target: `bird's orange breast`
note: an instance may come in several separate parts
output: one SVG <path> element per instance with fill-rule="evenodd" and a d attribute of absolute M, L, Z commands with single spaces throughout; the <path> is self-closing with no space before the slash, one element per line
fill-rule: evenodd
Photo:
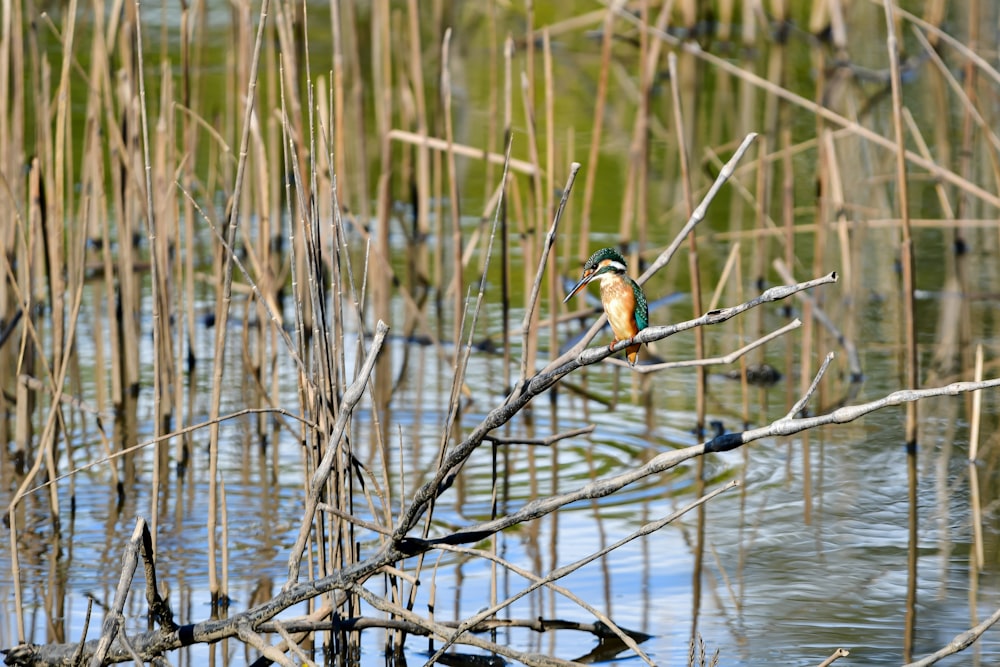
<path fill-rule="evenodd" d="M 639 331 L 636 323 L 634 314 L 636 306 L 635 297 L 631 288 L 624 280 L 618 279 L 601 280 L 601 296 L 603 305 L 616 339 L 623 340 L 634 337 Z"/>

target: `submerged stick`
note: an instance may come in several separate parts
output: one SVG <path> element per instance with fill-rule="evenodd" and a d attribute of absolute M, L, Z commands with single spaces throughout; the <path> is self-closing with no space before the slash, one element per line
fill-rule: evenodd
<path fill-rule="evenodd" d="M 828 667 L 841 657 L 846 657 L 850 655 L 849 651 L 843 648 L 837 648 L 832 654 L 816 667 Z"/>

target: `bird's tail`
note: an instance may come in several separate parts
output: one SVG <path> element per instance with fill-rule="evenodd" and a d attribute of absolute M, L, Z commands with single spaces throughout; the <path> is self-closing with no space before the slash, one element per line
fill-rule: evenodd
<path fill-rule="evenodd" d="M 640 348 L 640 344 L 636 344 L 626 348 L 626 356 L 629 363 L 632 366 L 636 365 L 638 353 Z"/>

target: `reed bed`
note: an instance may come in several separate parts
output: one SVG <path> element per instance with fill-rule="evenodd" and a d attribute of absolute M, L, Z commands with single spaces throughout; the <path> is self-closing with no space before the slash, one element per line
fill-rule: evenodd
<path fill-rule="evenodd" d="M 14 623 L 7 659 L 57 661 L 78 650 L 92 665 L 134 659 L 119 638 L 133 572 L 144 562 L 150 633 L 131 647 L 141 661 L 191 642 L 229 663 L 233 654 L 211 642 L 233 639 L 278 664 L 356 661 L 365 628 L 384 627 L 386 654 L 400 656 L 415 634 L 431 635 L 435 658 L 458 641 L 532 665 L 544 659 L 474 635 L 523 595 L 544 615 L 548 595 L 566 595 L 603 625 L 586 628 L 653 663 L 640 646 L 646 635 L 616 626 L 611 609 L 572 596 L 557 580 L 696 509 L 690 663 L 713 664 L 700 635 L 701 587 L 717 571 L 740 609 L 745 558 L 723 565 L 704 536 L 713 498 L 727 489 L 706 476 L 703 457 L 767 437 L 782 438 L 801 463 L 803 523 L 813 521 L 814 429 L 906 401 L 911 517 L 904 658 L 911 661 L 917 627 L 918 443 L 925 441 L 918 399 L 990 388 L 990 332 L 967 297 L 950 301 L 932 345 L 919 341 L 917 292 L 996 293 L 1000 156 L 993 100 L 1000 82 L 995 62 L 997 9 L 982 3 L 925 2 L 920 16 L 891 0 L 811 3 L 621 1 L 516 9 L 502 3 L 402 2 L 181 4 L 180 8 L 71 2 L 47 14 L 16 0 L 5 6 L 0 43 L 0 261 L 0 478 L 7 507 Z M 698 458 L 696 491 L 668 516 L 617 542 L 601 533 L 601 549 L 561 569 L 539 556 L 531 573 L 505 560 L 494 534 L 526 526 L 572 502 L 608 496 L 644 477 L 672 470 L 690 458 Z M 535 430 L 630 398 L 645 407 L 647 427 L 659 421 L 655 384 L 665 371 L 695 367 L 689 415 L 697 445 L 648 457 L 634 470 L 607 472 L 590 459 L 591 485 L 582 490 L 559 485 L 560 441 L 587 438 L 589 429 Z M 142 517 L 109 552 L 127 553 L 119 584 L 107 586 L 105 625 L 85 645 L 64 610 L 72 584 L 53 568 L 43 595 L 44 639 L 37 637 L 27 572 L 73 541 L 79 479 L 86 474 L 107 485 L 110 532 L 122 517 Z M 636 372 L 608 359 L 599 309 L 562 310 L 563 280 L 600 246 L 618 246 L 651 299 L 677 291 L 692 295 L 690 307 L 655 310 Z M 185 614 L 206 601 L 172 598 L 156 571 L 202 480 L 208 509 L 195 540 L 205 542 L 210 619 Z M 261 480 L 260 521 L 288 575 L 280 585 L 233 567 L 233 483 Z M 448 622 L 414 607 L 424 594 L 436 602 L 439 555 L 491 561 L 487 611 Z M 473 495 L 463 465 L 486 442 L 490 449 L 489 518 L 463 529 L 437 511 L 442 494 Z M 976 393 L 976 448 L 968 472 L 976 497 L 975 572 L 984 568 L 981 506 L 996 497 L 996 452 Z M 867 348 L 884 344 L 899 358 L 901 393 L 857 404 Z M 293 468 L 299 524 L 280 528 L 270 521 Z M 784 402 L 777 417 L 758 382 L 774 362 L 784 366 Z M 739 397 L 729 405 L 710 366 L 738 363 Z M 533 505 L 511 506 L 509 477 L 526 470 Z M 797 296 L 801 307 L 781 321 L 756 306 Z M 708 413 L 736 414 L 736 432 L 706 434 Z M 470 365 L 486 357 L 498 374 L 480 395 Z M 153 630 L 179 637 L 179 623 L 197 623 L 186 641 L 155 646 Z M 745 471 L 752 463 L 744 446 L 740 515 L 750 524 Z M 616 375 L 610 394 L 590 380 L 609 366 Z M 515 594 L 503 586 L 512 571 L 531 581 Z M 292 606 L 305 610 L 293 623 L 274 620 Z M 875 294 L 881 317 L 861 319 Z M 298 461 L 280 458 L 287 442 L 297 445 Z M 693 347 L 673 335 L 694 329 Z M 827 664 L 846 654 L 831 645 Z M 813 75 L 796 72 L 805 55 Z M 236 598 L 255 581 L 251 601 Z"/>

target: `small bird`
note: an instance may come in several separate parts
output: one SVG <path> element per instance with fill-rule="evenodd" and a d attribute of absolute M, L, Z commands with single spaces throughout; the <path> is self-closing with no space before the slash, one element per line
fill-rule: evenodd
<path fill-rule="evenodd" d="M 648 308 L 647 301 L 641 287 L 626 274 L 627 266 L 621 254 L 613 248 L 604 248 L 597 251 L 586 261 L 581 278 L 564 300 L 565 304 L 583 287 L 596 279 L 600 279 L 600 290 L 602 303 L 614 335 L 614 340 L 610 348 L 621 341 L 632 339 L 642 330 L 648 326 Z M 630 365 L 635 365 L 640 344 L 637 343 L 626 348 L 626 356 Z"/>

